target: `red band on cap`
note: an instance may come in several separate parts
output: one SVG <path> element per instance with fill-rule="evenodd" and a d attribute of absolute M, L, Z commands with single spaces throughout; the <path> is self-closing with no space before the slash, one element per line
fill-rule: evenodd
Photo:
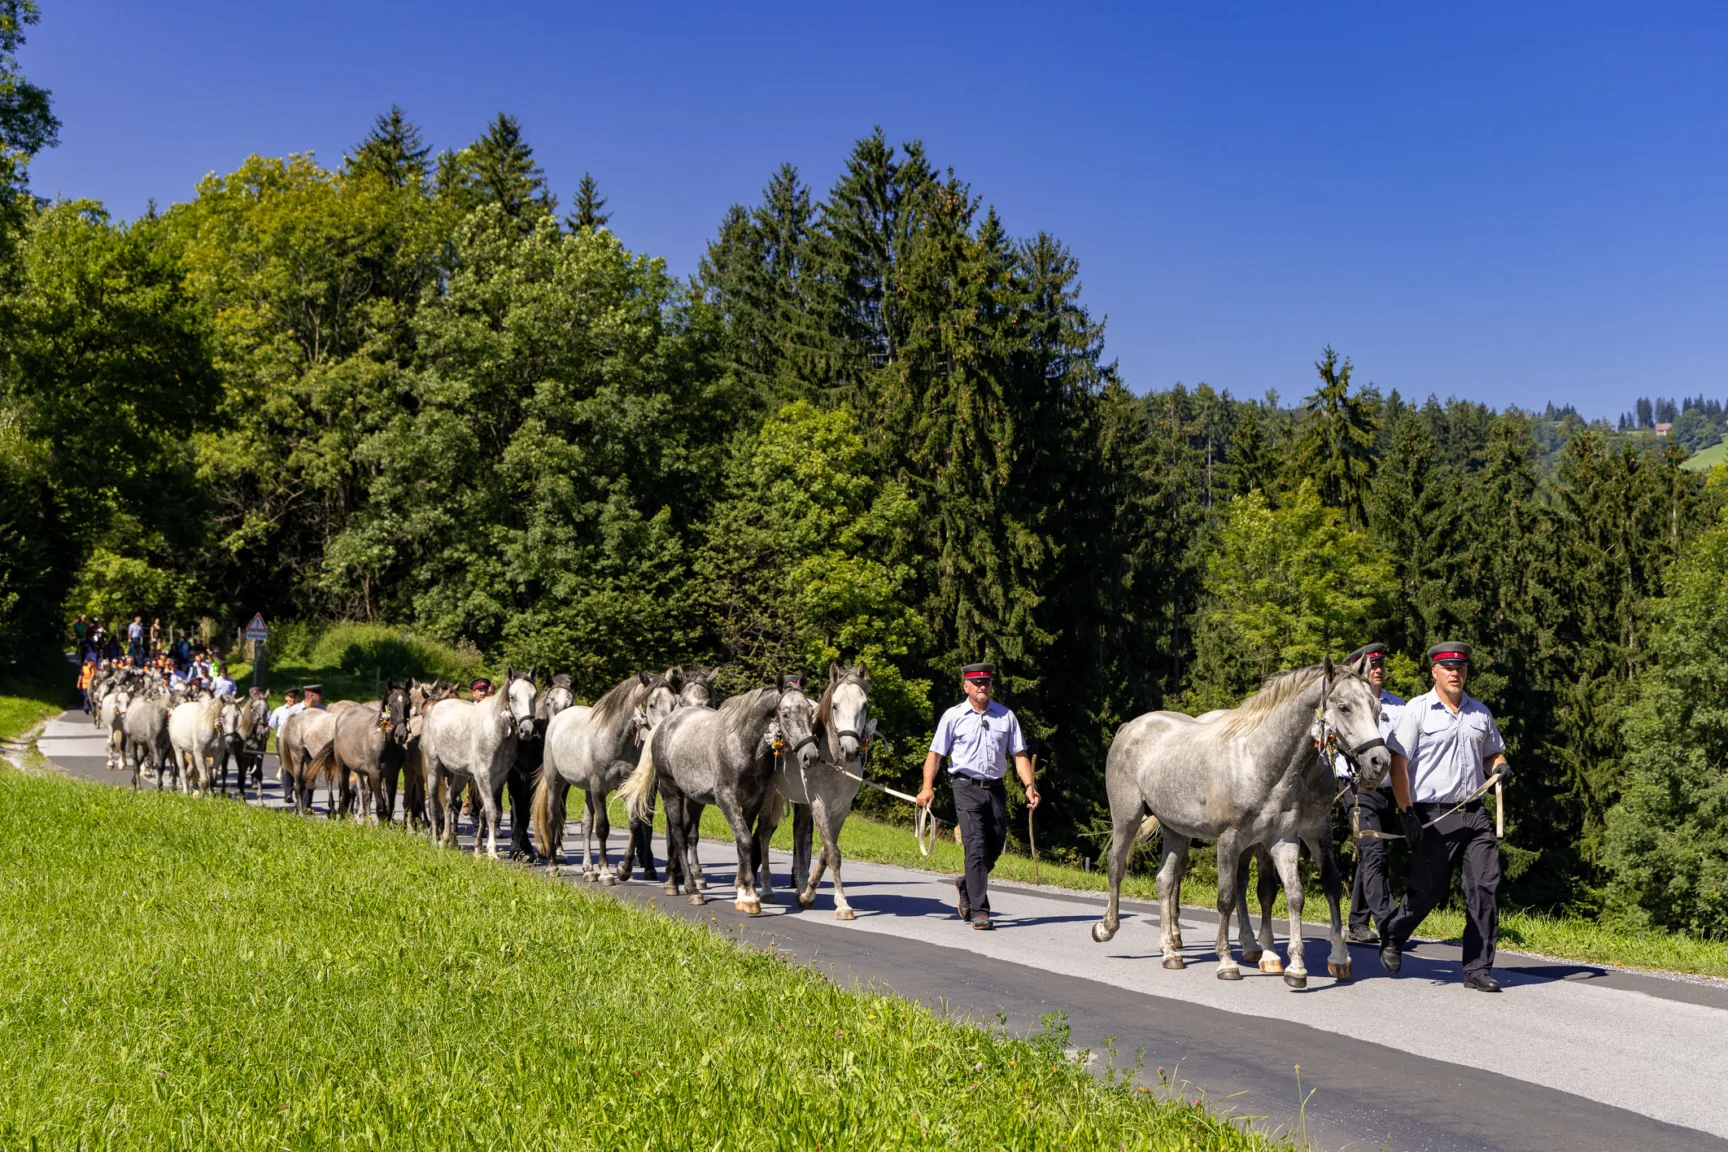
<path fill-rule="evenodd" d="M 965 678 L 969 680 L 990 680 L 994 678 L 991 673 L 983 671 L 965 672 Z"/>
<path fill-rule="evenodd" d="M 1435 654 L 1432 659 L 1436 662 L 1447 660 L 1468 660 L 1467 654 L 1459 652 L 1441 652 Z"/>

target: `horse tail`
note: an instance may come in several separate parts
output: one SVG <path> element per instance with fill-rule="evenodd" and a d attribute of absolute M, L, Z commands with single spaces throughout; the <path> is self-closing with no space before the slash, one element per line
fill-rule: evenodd
<path fill-rule="evenodd" d="M 654 732 L 650 731 L 644 745 L 639 765 L 625 781 L 619 790 L 619 796 L 634 821 L 641 822 L 651 819 L 652 805 L 657 783 L 657 770 L 654 758 Z"/>
<path fill-rule="evenodd" d="M 784 815 L 785 798 L 779 789 L 771 786 L 771 796 L 768 802 L 767 815 L 770 827 L 777 827 Z"/>
<path fill-rule="evenodd" d="M 561 778 L 555 781 L 549 765 L 543 764 L 535 788 L 532 804 L 532 819 L 534 832 L 540 843 L 540 849 L 551 865 L 556 866 L 564 832 L 567 786 Z"/>
<path fill-rule="evenodd" d="M 1148 814 L 1140 825 L 1136 837 L 1136 842 L 1142 842 L 1148 839 L 1159 830 L 1160 824 L 1157 816 Z"/>

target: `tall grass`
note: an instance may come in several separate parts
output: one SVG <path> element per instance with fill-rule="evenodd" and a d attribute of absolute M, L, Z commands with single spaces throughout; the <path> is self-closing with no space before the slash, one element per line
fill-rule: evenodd
<path fill-rule="evenodd" d="M 0 1035 L 0 1147 L 767 1149 L 1055 1148 L 1230 1149 L 1271 1146 L 1202 1109 L 1085 1072 L 1066 1056 L 1059 1024 L 1029 1042 L 944 1020 L 908 1001 L 842 990 L 814 972 L 687 923 L 532 873 L 434 849 L 398 831 L 297 820 L 254 808 L 0 773 Z"/>

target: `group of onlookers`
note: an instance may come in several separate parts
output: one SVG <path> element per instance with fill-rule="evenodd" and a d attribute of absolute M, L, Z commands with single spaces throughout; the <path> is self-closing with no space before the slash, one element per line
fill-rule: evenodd
<path fill-rule="evenodd" d="M 99 671 L 124 668 L 141 669 L 169 684 L 208 689 L 217 697 L 236 693 L 235 683 L 228 675 L 221 653 L 201 642 L 195 643 L 183 634 L 171 639 L 158 617 L 147 627 L 139 614 L 121 630 L 111 631 L 81 613 L 72 624 L 74 647 L 80 668 L 78 684 L 85 710 L 89 708 L 88 686 Z"/>

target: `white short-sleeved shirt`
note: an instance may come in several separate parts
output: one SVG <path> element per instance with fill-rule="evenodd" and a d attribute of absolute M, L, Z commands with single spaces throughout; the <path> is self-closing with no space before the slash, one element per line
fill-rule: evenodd
<path fill-rule="evenodd" d="M 948 709 L 939 721 L 929 750 L 949 759 L 949 774 L 987 781 L 1000 780 L 1006 775 L 1009 757 L 1024 753 L 1027 748 L 1015 714 L 997 701 L 991 701 L 984 712 L 977 711 L 968 699 Z"/>
<path fill-rule="evenodd" d="M 233 680 L 225 676 L 219 676 L 212 683 L 212 696 L 218 698 L 236 695 L 236 686 Z"/>
<path fill-rule="evenodd" d="M 305 709 L 304 701 L 293 704 L 286 704 L 279 706 L 271 712 L 268 723 L 269 727 L 274 730 L 279 729 L 286 719 Z"/>
<path fill-rule="evenodd" d="M 1455 715 L 1433 690 L 1406 703 L 1387 742 L 1393 750 L 1407 759 L 1411 801 L 1417 803 L 1461 803 L 1484 784 L 1484 764 L 1506 748 L 1493 716 L 1483 704 L 1465 694 Z"/>

